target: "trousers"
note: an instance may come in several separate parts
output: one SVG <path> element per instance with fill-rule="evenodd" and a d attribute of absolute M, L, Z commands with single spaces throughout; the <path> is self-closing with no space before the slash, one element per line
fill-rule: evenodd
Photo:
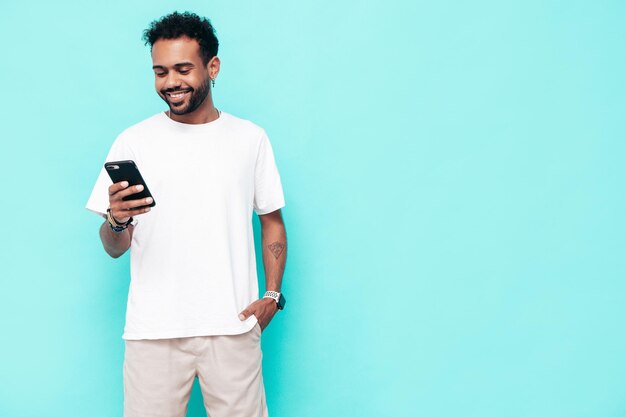
<path fill-rule="evenodd" d="M 261 329 L 258 323 L 249 332 L 236 335 L 187 337 L 181 338 L 149 340 L 126 340 L 123 371 L 124 389 L 124 417 L 185 417 L 194 379 L 198 378 L 205 407 L 209 417 L 268 417 L 262 373 Z"/>

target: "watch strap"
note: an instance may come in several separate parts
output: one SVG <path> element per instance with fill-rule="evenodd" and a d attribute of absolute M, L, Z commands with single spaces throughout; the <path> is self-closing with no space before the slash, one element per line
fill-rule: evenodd
<path fill-rule="evenodd" d="M 279 310 L 283 310 L 285 302 L 284 296 L 280 293 L 275 291 L 266 291 L 263 298 L 269 298 L 273 299 L 276 303 Z"/>

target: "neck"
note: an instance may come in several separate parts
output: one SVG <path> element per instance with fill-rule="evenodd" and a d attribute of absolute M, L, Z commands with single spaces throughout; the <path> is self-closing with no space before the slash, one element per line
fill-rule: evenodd
<path fill-rule="evenodd" d="M 202 124 L 209 123 L 219 118 L 219 112 L 214 106 L 211 94 L 209 93 L 206 98 L 198 108 L 192 112 L 182 115 L 177 115 L 168 110 L 167 115 L 173 120 L 181 123 L 192 124 Z"/>

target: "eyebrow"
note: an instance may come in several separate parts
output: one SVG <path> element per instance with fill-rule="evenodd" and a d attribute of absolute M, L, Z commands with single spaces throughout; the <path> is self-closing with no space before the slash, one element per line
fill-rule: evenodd
<path fill-rule="evenodd" d="M 175 68 L 179 68 L 189 66 L 194 67 L 194 64 L 190 62 L 181 62 L 183 63 L 178 63 L 173 66 Z M 155 65 L 151 68 L 156 69 L 168 69 L 164 66 L 160 65 Z"/>

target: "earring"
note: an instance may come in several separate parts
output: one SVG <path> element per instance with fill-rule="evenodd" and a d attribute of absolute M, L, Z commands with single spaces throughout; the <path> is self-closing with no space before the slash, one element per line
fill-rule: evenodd
<path fill-rule="evenodd" d="M 213 89 L 215 85 L 215 79 L 212 78 L 211 81 Z"/>

